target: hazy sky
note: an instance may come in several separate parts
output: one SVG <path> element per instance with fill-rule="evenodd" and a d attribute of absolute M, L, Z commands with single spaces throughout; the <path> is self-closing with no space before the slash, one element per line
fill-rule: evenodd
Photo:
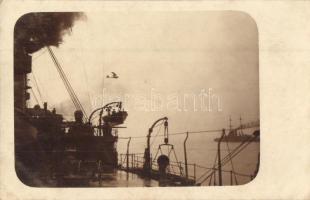
<path fill-rule="evenodd" d="M 241 115 L 245 122 L 259 119 L 258 50 L 258 38 L 256 24 L 248 15 L 240 12 L 155 12 L 120 12 L 86 13 L 87 19 L 82 21 L 77 21 L 72 30 L 72 34 L 64 36 L 64 42 L 57 48 L 53 47 L 54 52 L 62 66 L 71 84 L 88 114 L 97 107 L 102 106 L 102 91 L 105 87 L 106 94 L 121 95 L 126 95 L 130 97 L 124 106 L 129 114 L 125 124 L 128 128 L 119 131 L 122 136 L 146 135 L 149 126 L 157 119 L 164 116 L 169 118 L 169 128 L 171 132 L 177 132 L 191 130 L 207 130 L 227 127 L 229 116 L 233 118 L 233 125 L 239 125 L 238 117 Z M 73 105 L 47 51 L 43 49 L 33 55 L 33 70 L 40 87 L 43 99 L 48 102 L 50 108 L 56 107 L 57 112 L 67 116 L 73 115 Z M 197 112 L 193 108 L 193 99 L 184 97 L 189 94 L 196 95 L 198 101 L 201 90 L 210 88 L 218 101 L 221 109 L 218 110 L 217 101 L 212 102 L 212 111 L 204 110 L 197 103 Z M 146 103 L 143 107 L 143 102 L 149 103 L 153 92 L 162 99 L 156 103 L 163 103 L 164 107 L 158 111 L 149 111 Z M 179 111 L 172 107 L 173 102 L 167 107 L 167 100 L 175 97 L 179 100 L 180 106 Z M 119 79 L 107 79 L 106 76 L 112 71 L 119 75 Z M 28 75 L 32 82 L 32 75 Z"/>

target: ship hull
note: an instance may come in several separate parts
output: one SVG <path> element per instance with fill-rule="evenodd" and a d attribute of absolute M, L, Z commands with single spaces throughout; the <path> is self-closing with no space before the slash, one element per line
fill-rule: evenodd
<path fill-rule="evenodd" d="M 225 142 L 238 143 L 247 141 L 256 142 L 260 142 L 260 139 L 256 137 L 255 139 L 253 136 L 236 136 L 232 137 L 225 137 L 221 140 Z M 220 138 L 215 138 L 214 140 L 215 142 L 219 142 L 220 140 Z"/>

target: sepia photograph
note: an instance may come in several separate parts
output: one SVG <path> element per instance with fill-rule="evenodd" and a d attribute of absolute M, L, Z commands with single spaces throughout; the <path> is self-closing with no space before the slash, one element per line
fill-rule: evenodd
<path fill-rule="evenodd" d="M 16 22 L 14 29 L 14 149 L 15 171 L 20 181 L 27 186 L 68 188 L 73 187 L 193 187 L 237 186 L 249 183 L 259 174 L 260 158 L 260 113 L 259 90 L 259 37 L 256 22 L 250 15 L 240 11 L 153 11 L 61 12 L 31 12 L 23 15 Z"/>

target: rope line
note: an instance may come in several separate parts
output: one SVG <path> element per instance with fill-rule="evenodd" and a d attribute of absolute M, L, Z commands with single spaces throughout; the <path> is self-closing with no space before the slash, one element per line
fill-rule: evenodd
<path fill-rule="evenodd" d="M 42 51 L 44 52 L 42 52 L 38 55 L 32 58 L 32 62 L 39 58 L 41 56 L 45 53 L 46 53 L 46 49 L 44 50 Z"/>
<path fill-rule="evenodd" d="M 231 159 L 238 155 L 242 150 L 248 146 L 251 142 L 255 140 L 257 136 L 253 137 L 252 139 L 248 139 L 243 142 L 230 153 L 232 154 L 227 155 L 223 158 L 221 162 L 222 162 L 221 166 L 223 166 L 227 164 L 230 160 L 226 158 L 230 157 Z M 208 179 L 212 174 L 213 172 L 206 177 L 206 178 L 201 181 L 201 183 L 202 183 Z M 203 176 L 209 172 L 212 170 L 207 170 L 209 171 L 205 172 Z M 218 170 L 218 164 L 214 170 Z M 223 169 L 222 171 L 224 171 Z"/>
<path fill-rule="evenodd" d="M 83 112 L 84 116 L 84 120 L 87 121 L 87 115 L 82 105 L 76 95 L 73 89 L 64 72 L 61 66 L 52 50 L 48 45 L 47 47 L 46 47 L 57 69 L 60 75 L 61 79 L 62 79 L 67 90 L 76 108 L 76 109 L 80 109 Z"/>
<path fill-rule="evenodd" d="M 31 72 L 34 81 L 33 82 L 38 92 L 40 98 L 42 102 L 44 102 L 42 96 L 39 86 L 39 85 L 35 76 L 34 71 L 32 71 L 32 74 Z"/>
<path fill-rule="evenodd" d="M 89 90 L 89 81 L 86 70 L 84 64 L 82 66 L 84 74 L 84 76 L 86 84 L 87 93 L 88 97 L 91 110 L 92 110 L 92 102 Z"/>
<path fill-rule="evenodd" d="M 54 63 L 58 72 L 59 72 L 61 78 L 64 83 L 65 86 L 77 110 L 78 108 L 79 110 L 79 106 L 68 84 L 68 80 L 65 78 L 63 70 L 60 68 L 59 64 L 54 56 L 53 52 L 52 52 L 51 48 L 47 47 L 47 48 Z"/>
<path fill-rule="evenodd" d="M 37 97 L 36 96 L 32 88 L 31 87 L 31 91 L 34 97 L 34 98 L 38 105 L 40 105 L 40 104 Z"/>
<path fill-rule="evenodd" d="M 220 132 L 223 130 L 205 130 L 201 131 L 194 131 L 188 132 L 189 134 L 204 133 L 213 133 Z M 176 132 L 174 133 L 169 133 L 169 136 L 174 135 L 179 135 L 188 133 L 186 132 Z M 135 136 L 131 137 L 132 139 L 137 138 L 145 138 L 148 136 Z M 158 134 L 160 135 L 157 135 L 157 137 L 161 137 L 165 135 L 162 134 Z M 153 137 L 155 136 L 150 136 Z"/>
<path fill-rule="evenodd" d="M 160 124 L 159 130 L 158 128 L 156 135 L 155 133 L 154 139 L 150 145 L 151 147 L 153 145 L 156 140 L 157 137 L 162 127 L 163 123 L 163 122 L 160 123 L 159 126 Z M 158 125 L 154 126 L 157 127 Z"/>
<path fill-rule="evenodd" d="M 234 174 L 235 183 L 238 184 L 237 178 L 234 172 L 235 172 L 235 171 L 232 158 L 231 157 L 230 155 L 230 160 L 233 174 Z M 226 144 L 229 155 L 230 153 L 230 149 L 228 143 L 228 142 L 226 139 Z"/>

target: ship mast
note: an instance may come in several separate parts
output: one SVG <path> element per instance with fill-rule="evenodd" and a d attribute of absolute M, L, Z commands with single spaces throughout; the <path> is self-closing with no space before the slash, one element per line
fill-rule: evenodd
<path fill-rule="evenodd" d="M 242 121 L 241 114 L 239 119 L 240 123 L 240 134 L 243 135 L 243 130 L 242 132 L 243 126 L 242 125 Z"/>
<path fill-rule="evenodd" d="M 232 120 L 230 115 L 229 117 L 229 127 L 230 133 L 232 130 Z"/>

